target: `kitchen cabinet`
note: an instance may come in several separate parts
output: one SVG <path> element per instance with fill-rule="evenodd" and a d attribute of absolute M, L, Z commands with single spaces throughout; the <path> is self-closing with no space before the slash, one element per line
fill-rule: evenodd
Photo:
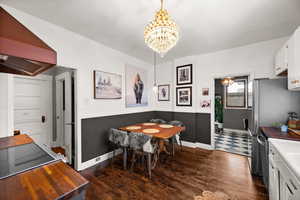
<path fill-rule="evenodd" d="M 279 194 L 280 187 L 279 189 L 280 183 L 279 185 L 280 178 L 279 180 L 280 174 L 280 173 L 277 167 L 276 166 L 276 162 L 279 162 L 280 160 L 277 153 L 275 151 L 274 147 L 271 145 L 269 145 L 269 188 L 269 199 L 272 200 L 277 200 L 281 199 L 279 198 L 280 192 Z"/>
<path fill-rule="evenodd" d="M 288 58 L 289 50 L 289 41 L 287 41 L 284 45 L 277 53 L 275 57 L 275 72 L 276 76 L 285 76 L 287 73 L 289 61 L 289 56 Z"/>
<path fill-rule="evenodd" d="M 280 162 L 277 167 L 278 167 L 279 177 L 279 188 L 280 200 L 293 200 L 298 198 L 299 200 L 299 194 L 298 189 L 300 184 L 296 179 L 295 181 L 295 176 L 288 168 L 285 162 Z"/>
<path fill-rule="evenodd" d="M 300 56 L 299 58 L 300 50 L 300 28 L 298 28 L 289 40 L 288 57 L 288 89 L 291 90 L 300 90 Z"/>
<path fill-rule="evenodd" d="M 284 160 L 276 150 L 274 146 L 271 143 L 269 146 L 269 199 L 272 200 L 296 200 L 300 199 L 300 182 L 296 177 L 294 173 L 290 170 L 287 164 Z"/>

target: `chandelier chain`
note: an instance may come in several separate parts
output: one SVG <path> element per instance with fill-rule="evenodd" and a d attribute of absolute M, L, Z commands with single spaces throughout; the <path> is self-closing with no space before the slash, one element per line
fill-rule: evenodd
<path fill-rule="evenodd" d="M 156 52 L 154 52 L 154 83 L 155 87 L 157 84 L 156 71 L 157 63 Z"/>

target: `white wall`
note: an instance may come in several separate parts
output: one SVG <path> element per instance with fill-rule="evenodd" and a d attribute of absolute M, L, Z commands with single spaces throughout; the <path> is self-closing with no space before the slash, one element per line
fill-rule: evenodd
<path fill-rule="evenodd" d="M 280 38 L 274 40 L 266 41 L 245 46 L 212 53 L 199 55 L 190 56 L 177 59 L 171 62 L 160 64 L 157 71 L 158 83 L 161 84 L 171 83 L 171 89 L 173 94 L 170 102 L 156 102 L 156 110 L 186 112 L 192 112 L 209 113 L 212 111 L 200 108 L 200 101 L 203 99 L 211 99 L 214 93 L 213 88 L 213 78 L 235 75 L 251 75 L 251 78 L 270 78 L 274 77 L 273 65 L 275 52 L 283 45 L 287 38 Z M 176 107 L 176 66 L 185 65 L 188 64 L 193 64 L 193 107 Z M 202 88 L 210 88 L 209 97 L 202 97 Z M 169 75 L 173 73 L 173 77 Z"/>
<path fill-rule="evenodd" d="M 272 40 L 253 44 L 245 46 L 221 51 L 207 54 L 190 56 L 177 59 L 171 62 L 161 64 L 158 68 L 159 75 L 158 76 L 158 83 L 161 84 L 171 83 L 171 93 L 173 94 L 170 102 L 156 102 L 156 110 L 165 111 L 207 113 L 211 114 L 211 122 L 210 120 L 211 130 L 211 148 L 214 148 L 214 115 L 212 115 L 214 112 L 214 78 L 221 78 L 227 76 L 231 76 L 250 75 L 250 79 L 257 78 L 274 78 L 274 71 L 273 67 L 275 52 L 278 51 L 288 38 L 279 38 L 281 39 Z M 186 65 L 188 64 L 193 64 L 193 84 L 188 86 L 192 86 L 193 101 L 191 107 L 176 107 L 176 66 Z M 200 103 L 203 100 L 211 100 L 211 109 L 201 108 Z M 202 88 L 209 88 L 209 96 L 202 96 Z M 172 77 L 169 76 L 173 73 Z"/>
<path fill-rule="evenodd" d="M 86 118 L 120 114 L 147 111 L 153 110 L 153 100 L 152 89 L 149 88 L 149 107 L 127 108 L 125 106 L 125 65 L 128 64 L 147 69 L 149 77 L 148 79 L 149 85 L 153 85 L 153 67 L 150 65 L 142 61 L 117 51 L 77 34 L 20 11 L 4 5 L 0 5 L 12 15 L 44 41 L 50 46 L 57 51 L 58 59 L 57 65 L 60 66 L 69 67 L 77 69 L 77 109 L 78 113 L 77 122 L 78 126 L 77 131 L 76 143 L 78 148 L 76 151 L 78 162 L 75 167 L 78 169 L 82 169 L 81 156 L 81 119 Z M 93 70 L 101 70 L 107 72 L 122 74 L 123 84 L 123 96 L 121 100 L 93 100 Z M 5 112 L 1 112 L 1 116 L 5 116 Z M 149 49 L 149 56 L 153 55 Z M 0 102 L 4 105 L 7 102 Z M 4 121 L 0 123 L 6 123 Z"/>

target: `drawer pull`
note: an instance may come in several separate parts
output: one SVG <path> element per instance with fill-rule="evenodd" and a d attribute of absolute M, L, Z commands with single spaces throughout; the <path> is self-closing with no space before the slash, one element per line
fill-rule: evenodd
<path fill-rule="evenodd" d="M 295 190 L 299 190 L 297 188 L 291 179 L 289 180 L 291 184 Z"/>

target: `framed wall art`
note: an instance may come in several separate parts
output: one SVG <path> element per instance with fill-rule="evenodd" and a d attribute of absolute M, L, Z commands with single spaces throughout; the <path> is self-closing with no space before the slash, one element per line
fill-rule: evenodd
<path fill-rule="evenodd" d="M 209 96 L 209 88 L 202 88 L 202 96 Z"/>
<path fill-rule="evenodd" d="M 97 99 L 121 99 L 122 97 L 122 76 L 118 74 L 111 73 L 100 71 L 95 70 L 94 73 L 94 98 Z"/>
<path fill-rule="evenodd" d="M 192 106 L 192 87 L 179 87 L 177 88 L 176 89 L 176 106 Z"/>
<path fill-rule="evenodd" d="M 129 65 L 126 65 L 125 73 L 126 91 L 126 107 L 135 107 L 148 106 L 148 75 L 147 70 L 146 70 L 142 68 Z"/>
<path fill-rule="evenodd" d="M 192 76 L 193 78 L 192 69 L 192 64 L 188 64 L 190 65 L 178 66 L 176 69 L 176 77 L 177 85 L 185 85 L 192 84 Z"/>
<path fill-rule="evenodd" d="M 158 101 L 170 101 L 170 85 L 166 84 L 167 85 L 158 85 Z"/>

